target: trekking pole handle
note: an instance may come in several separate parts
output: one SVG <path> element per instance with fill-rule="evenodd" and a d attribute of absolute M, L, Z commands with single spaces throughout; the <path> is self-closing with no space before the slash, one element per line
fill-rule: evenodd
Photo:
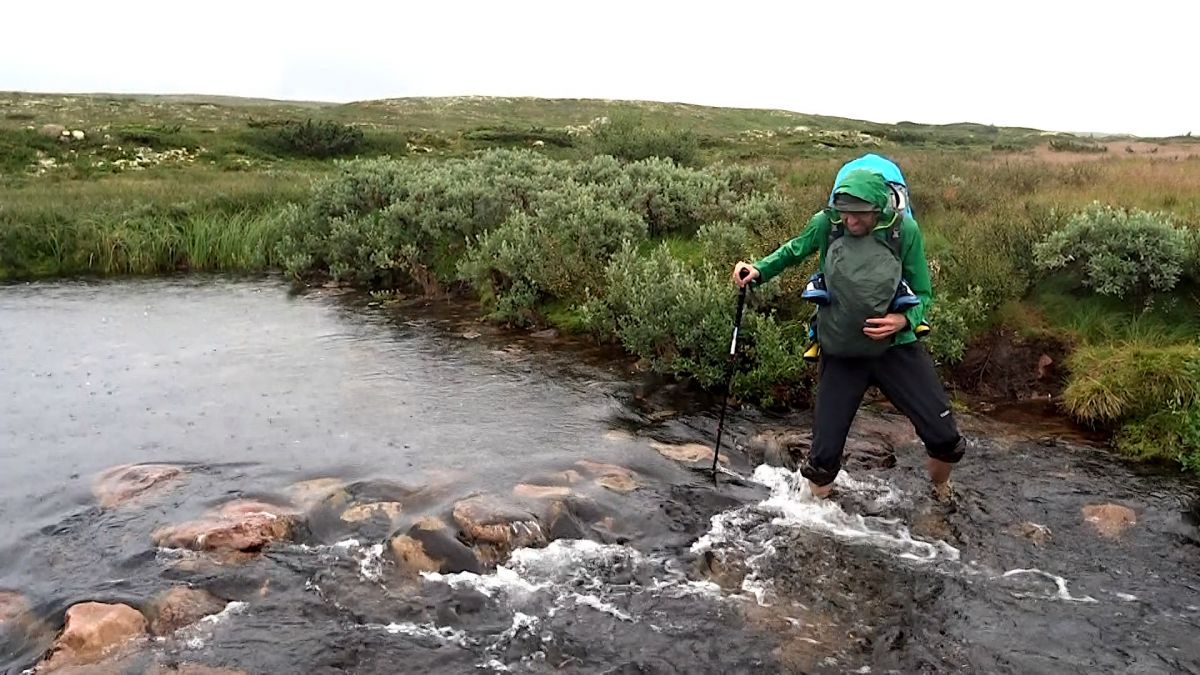
<path fill-rule="evenodd" d="M 737 303 L 734 326 L 729 355 L 731 357 L 735 356 L 739 330 L 740 328 L 748 285 L 741 285 L 739 291 Z M 743 268 L 739 274 L 740 279 L 745 279 L 750 273 L 749 268 Z"/>

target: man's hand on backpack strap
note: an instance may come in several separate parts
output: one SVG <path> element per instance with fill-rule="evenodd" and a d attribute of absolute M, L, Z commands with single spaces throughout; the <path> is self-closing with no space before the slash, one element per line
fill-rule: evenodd
<path fill-rule="evenodd" d="M 867 327 L 864 328 L 864 333 L 869 337 L 876 340 L 883 340 L 903 330 L 907 327 L 908 321 L 904 314 L 896 313 L 892 313 L 880 318 L 871 318 L 867 319 Z"/>

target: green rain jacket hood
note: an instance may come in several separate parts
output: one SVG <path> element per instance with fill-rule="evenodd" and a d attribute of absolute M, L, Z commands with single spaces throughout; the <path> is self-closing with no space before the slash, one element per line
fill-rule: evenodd
<path fill-rule="evenodd" d="M 835 188 L 834 195 L 841 194 L 848 194 L 868 202 L 881 211 L 887 207 L 889 202 L 889 188 L 886 181 L 881 174 L 865 169 L 857 169 L 849 172 Z"/>

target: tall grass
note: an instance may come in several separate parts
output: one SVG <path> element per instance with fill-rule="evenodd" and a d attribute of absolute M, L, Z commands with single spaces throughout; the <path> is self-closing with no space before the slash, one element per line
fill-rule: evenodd
<path fill-rule="evenodd" d="M 237 175 L 197 168 L 189 171 L 164 171 L 86 181 L 32 181 L 24 185 L 0 188 L 0 279 L 89 274 L 149 274 L 183 269 L 204 270 L 263 270 L 274 265 L 273 253 L 279 234 L 278 210 L 287 202 L 305 197 L 307 178 L 302 174 Z"/>

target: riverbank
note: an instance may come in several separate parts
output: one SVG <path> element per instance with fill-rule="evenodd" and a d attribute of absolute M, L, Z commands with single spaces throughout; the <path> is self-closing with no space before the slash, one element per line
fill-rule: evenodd
<path fill-rule="evenodd" d="M 538 138 L 460 126 L 488 111 L 487 101 L 469 101 L 474 118 L 446 113 L 442 125 L 424 124 L 424 141 L 373 116 L 397 107 L 243 107 L 179 101 L 75 102 L 16 97 L 5 104 L 5 142 L 33 153 L 31 164 L 6 166 L 0 189 L 0 279 L 89 275 L 146 275 L 192 271 L 286 271 L 303 283 L 348 283 L 387 298 L 400 294 L 456 303 L 477 301 L 489 320 L 539 331 L 549 328 L 620 347 L 648 368 L 713 391 L 722 384 L 733 294 L 725 278 L 732 261 L 761 256 L 789 238 L 822 201 L 839 163 L 867 151 L 884 151 L 902 163 L 912 185 L 937 291 L 929 348 L 962 398 L 1051 399 L 1067 414 L 1114 434 L 1117 446 L 1130 457 L 1200 467 L 1196 380 L 1197 358 L 1200 185 L 1186 138 L 1119 147 L 1116 140 L 1050 144 L 1035 132 L 968 127 L 892 130 L 847 128 L 848 121 L 826 120 L 803 132 L 756 134 L 738 131 L 752 119 L 730 113 L 705 125 L 705 139 L 690 138 L 646 109 L 609 124 L 542 126 Z M 811 368 L 800 360 L 809 308 L 794 299 L 807 270 L 798 270 L 752 297 L 735 397 L 768 408 L 804 407 L 811 391 Z M 1130 226 L 1109 224 L 1113 257 L 1093 261 L 1107 270 L 1134 269 L 1104 296 L 1081 268 L 1050 268 L 1055 250 L 1039 259 L 1034 250 L 1051 235 L 1089 224 L 1088 205 L 1098 200 L 1149 213 Z M 304 154 L 353 140 L 365 128 L 359 155 L 386 155 L 404 137 L 406 159 L 367 159 L 345 165 Z M 88 121 L 81 138 L 46 137 L 39 125 L 68 112 Z M 1136 259 L 1143 224 L 1177 260 Z M 99 157 L 129 143 L 149 143 L 137 163 Z M 688 161 L 633 159 L 647 147 Z M 336 126 L 296 126 L 302 113 Z M 627 155 L 623 160 L 599 153 L 606 148 Z"/>

